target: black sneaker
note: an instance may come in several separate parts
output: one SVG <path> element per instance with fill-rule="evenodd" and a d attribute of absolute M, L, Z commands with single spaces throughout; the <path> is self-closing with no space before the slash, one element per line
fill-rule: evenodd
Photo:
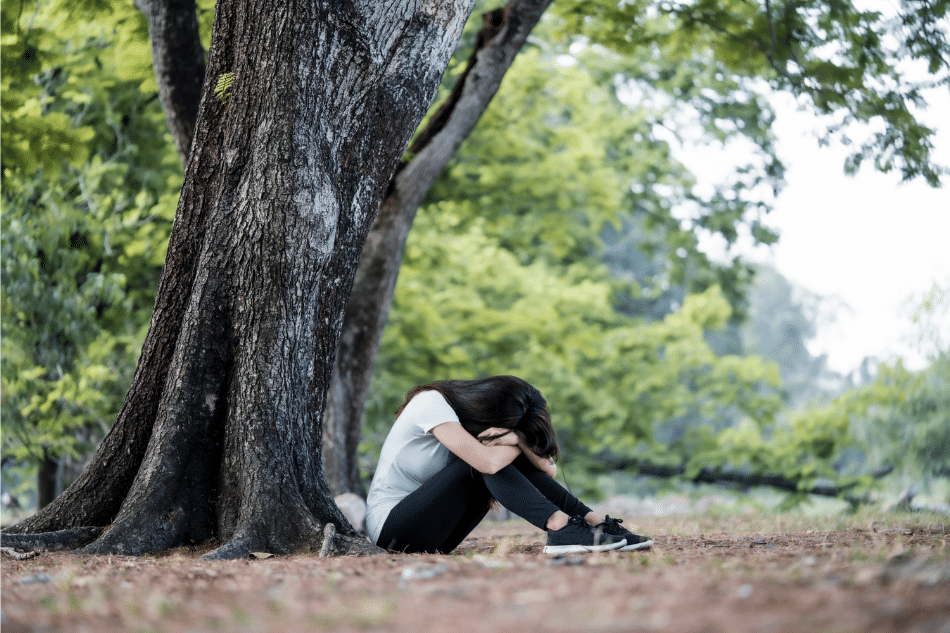
<path fill-rule="evenodd" d="M 565 527 L 559 530 L 547 530 L 547 545 L 542 551 L 546 554 L 557 554 L 606 551 L 621 548 L 627 543 L 623 537 L 612 536 L 592 527 L 581 517 L 572 516 Z"/>
<path fill-rule="evenodd" d="M 636 535 L 620 525 L 621 519 L 612 518 L 607 515 L 603 523 L 601 523 L 596 527 L 603 532 L 603 534 L 626 539 L 626 544 L 620 551 L 629 551 L 650 549 L 654 542 L 649 538 L 644 536 Z"/>

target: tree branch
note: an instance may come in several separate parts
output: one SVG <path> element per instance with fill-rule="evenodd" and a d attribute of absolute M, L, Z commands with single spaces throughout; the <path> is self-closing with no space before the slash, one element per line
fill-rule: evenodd
<path fill-rule="evenodd" d="M 403 205 L 417 207 L 449 161 L 474 127 L 500 86 L 502 79 L 551 0 L 517 0 L 506 7 L 493 10 L 483 16 L 484 25 L 466 69 L 455 86 L 449 99 L 442 105 L 409 149 L 415 156 L 407 166 L 398 172 L 394 182 Z"/>
<path fill-rule="evenodd" d="M 183 165 L 187 165 L 196 122 L 206 68 L 204 51 L 201 45 L 196 0 L 134 0 L 135 5 L 148 19 L 155 77 L 168 125 Z"/>
<path fill-rule="evenodd" d="M 821 496 L 840 497 L 857 484 L 846 485 L 817 484 L 807 489 L 800 489 L 798 481 L 779 474 L 761 473 L 747 473 L 729 469 L 711 468 L 707 467 L 688 480 L 697 483 L 724 484 L 734 484 L 742 486 L 767 486 L 791 492 L 802 492 Z M 602 463 L 605 470 L 637 471 L 641 475 L 669 478 L 684 476 L 686 469 L 684 465 L 673 466 L 654 464 L 633 459 L 617 458 L 609 458 Z M 882 478 L 893 471 L 893 466 L 888 466 L 872 472 L 871 476 L 876 479 Z M 854 497 L 845 497 L 849 502 L 858 503 L 866 500 Z"/>

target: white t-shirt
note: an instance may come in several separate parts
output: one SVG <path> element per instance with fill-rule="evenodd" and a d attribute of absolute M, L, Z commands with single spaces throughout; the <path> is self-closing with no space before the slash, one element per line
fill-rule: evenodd
<path fill-rule="evenodd" d="M 378 464 L 367 497 L 366 529 L 371 540 L 375 544 L 392 509 L 404 498 L 449 464 L 454 454 L 429 432 L 435 427 L 446 422 L 460 423 L 458 416 L 440 393 L 433 390 L 426 390 L 414 396 L 396 419 L 383 445 Z"/>

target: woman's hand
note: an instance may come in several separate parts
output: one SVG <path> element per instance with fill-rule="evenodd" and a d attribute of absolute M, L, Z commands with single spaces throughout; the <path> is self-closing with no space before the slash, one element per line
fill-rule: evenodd
<path fill-rule="evenodd" d="M 430 432 L 445 446 L 454 454 L 481 473 L 490 474 L 496 473 L 513 462 L 522 451 L 516 446 L 499 445 L 495 446 L 486 446 L 468 432 L 458 422 L 446 422 L 433 428 Z"/>
<path fill-rule="evenodd" d="M 556 477 L 556 466 L 553 459 L 546 457 L 539 456 L 534 450 L 523 442 L 519 441 L 518 446 L 531 463 L 539 470 L 552 478 Z"/>
<path fill-rule="evenodd" d="M 491 427 L 480 433 L 478 436 L 479 441 L 488 446 L 517 446 L 519 441 L 518 436 L 509 429 Z M 493 439 L 487 439 L 494 436 L 500 436 Z"/>

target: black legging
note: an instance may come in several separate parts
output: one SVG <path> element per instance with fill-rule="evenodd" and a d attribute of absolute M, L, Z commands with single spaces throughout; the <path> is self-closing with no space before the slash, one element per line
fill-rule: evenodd
<path fill-rule="evenodd" d="M 490 500 L 492 496 L 506 508 L 543 530 L 549 517 L 559 509 L 569 515 L 586 516 L 591 510 L 551 477 L 536 469 L 522 454 L 510 465 L 493 475 L 481 474 L 459 458 L 454 458 L 447 466 L 402 500 L 391 511 L 377 540 L 377 545 L 393 551 L 436 553 L 450 553 L 475 528 L 488 512 Z"/>

